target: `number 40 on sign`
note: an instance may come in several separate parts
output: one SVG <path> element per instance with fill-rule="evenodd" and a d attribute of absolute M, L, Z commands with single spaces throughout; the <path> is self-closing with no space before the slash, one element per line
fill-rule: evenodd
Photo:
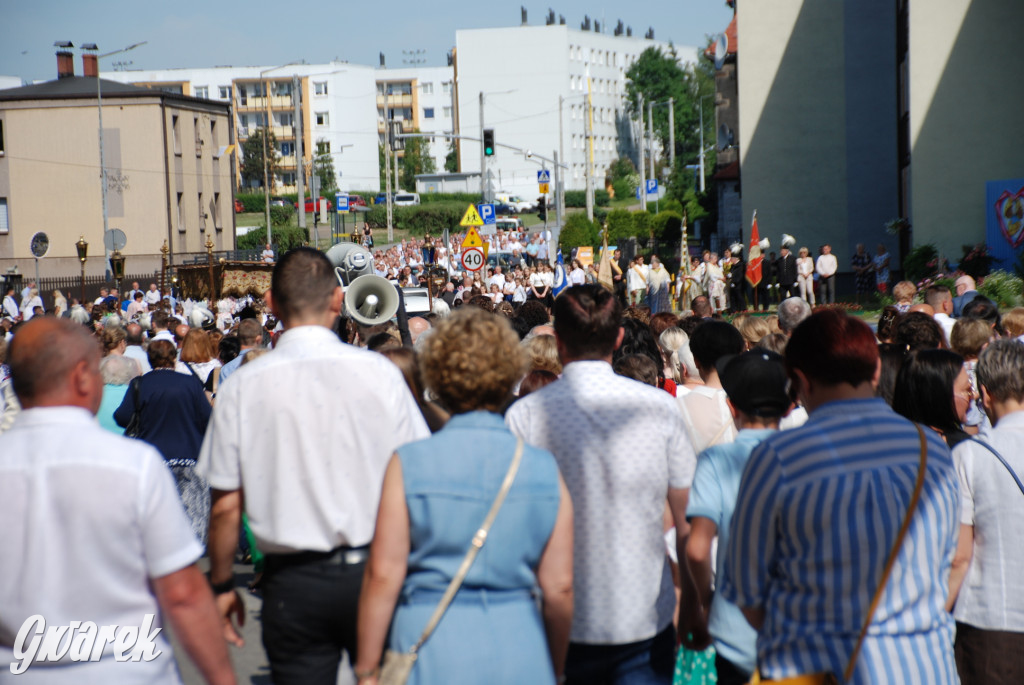
<path fill-rule="evenodd" d="M 471 247 L 463 249 L 461 260 L 463 267 L 469 271 L 477 271 L 482 268 L 485 259 L 483 250 L 481 248 Z"/>

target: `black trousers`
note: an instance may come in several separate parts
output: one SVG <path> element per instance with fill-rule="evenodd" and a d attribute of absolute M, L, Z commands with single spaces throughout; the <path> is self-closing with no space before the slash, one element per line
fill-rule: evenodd
<path fill-rule="evenodd" d="M 750 681 L 752 674 L 742 669 L 732 662 L 726 659 L 717 653 L 715 659 L 715 664 L 719 685 L 745 685 Z"/>
<path fill-rule="evenodd" d="M 346 563 L 344 554 L 324 555 L 310 559 L 307 552 L 302 560 L 290 559 L 291 555 L 268 555 L 263 580 L 262 641 L 270 662 L 273 682 L 277 685 L 332 685 L 336 683 L 343 650 L 348 652 L 351 661 L 355 662 L 357 612 L 365 561 L 353 564 Z"/>
<path fill-rule="evenodd" d="M 1024 682 L 1024 633 L 982 629 L 957 621 L 954 650 L 957 668 L 963 685 L 1006 685 Z"/>

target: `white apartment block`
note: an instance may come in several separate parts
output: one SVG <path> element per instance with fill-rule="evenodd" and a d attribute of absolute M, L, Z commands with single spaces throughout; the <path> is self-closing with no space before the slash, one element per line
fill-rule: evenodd
<path fill-rule="evenodd" d="M 554 25 L 462 30 L 456 31 L 456 69 L 459 127 L 462 134 L 480 137 L 481 93 L 484 127 L 494 129 L 496 154 L 486 162 L 495 190 L 503 190 L 531 198 L 538 197 L 537 174 L 541 164 L 501 145 L 510 145 L 551 159 L 555 151 L 566 166 L 562 176 L 565 189 L 584 189 L 588 155 L 585 122 L 588 79 L 593 111 L 593 127 L 595 188 L 601 188 L 608 165 L 625 154 L 637 161 L 638 123 L 630 121 L 626 108 L 626 71 L 647 47 L 669 50 L 669 44 L 645 38 L 572 29 L 565 25 Z M 479 171 L 482 150 L 478 142 L 464 140 L 460 145 L 460 172 Z M 681 62 L 693 61 L 696 47 L 674 46 Z"/>
<path fill-rule="evenodd" d="M 408 67 L 410 68 L 376 69 L 376 89 L 377 128 L 380 142 L 384 142 L 385 120 L 390 119 L 400 122 L 403 132 L 438 133 L 452 133 L 455 120 L 455 105 L 452 67 Z M 434 163 L 437 172 L 443 172 L 445 159 L 449 148 L 448 140 L 442 136 L 428 139 L 427 150 Z"/>
<path fill-rule="evenodd" d="M 376 191 L 380 188 L 378 165 L 378 131 L 374 103 L 377 91 L 375 79 L 377 71 L 372 67 L 341 62 L 322 64 L 167 69 L 161 70 L 103 72 L 102 78 L 232 103 L 237 141 L 244 141 L 252 130 L 267 125 L 268 119 L 276 138 L 281 174 L 273 186 L 273 192 L 295 192 L 298 168 L 296 133 L 303 139 L 303 159 L 309 161 L 312 155 L 330 155 L 333 160 L 339 188 L 354 191 Z M 294 84 L 297 77 L 301 104 L 298 120 L 295 115 Z M 262 186 L 262 178 L 248 184 Z M 237 181 L 242 188 L 243 178 Z"/>

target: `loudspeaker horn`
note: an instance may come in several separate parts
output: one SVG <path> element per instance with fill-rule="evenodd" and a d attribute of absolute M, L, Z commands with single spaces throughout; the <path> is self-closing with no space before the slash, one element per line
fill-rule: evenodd
<path fill-rule="evenodd" d="M 371 253 L 360 245 L 354 243 L 342 242 L 335 245 L 328 250 L 325 255 L 335 268 L 335 274 L 340 284 L 344 287 L 348 286 L 358 278 L 367 275 L 374 275 L 373 260 Z"/>
<path fill-rule="evenodd" d="M 399 306 L 399 299 L 395 285 L 383 278 L 375 275 L 363 275 L 353 280 L 345 290 L 344 307 L 347 316 L 364 326 L 372 326 L 387 321 L 396 314 Z"/>

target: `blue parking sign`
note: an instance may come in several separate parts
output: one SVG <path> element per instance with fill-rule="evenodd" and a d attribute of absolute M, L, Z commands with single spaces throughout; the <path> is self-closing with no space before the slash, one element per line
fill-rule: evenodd
<path fill-rule="evenodd" d="M 495 208 L 495 204 L 481 204 L 477 205 L 478 212 L 485 225 L 491 225 L 495 224 L 496 215 Z"/>
<path fill-rule="evenodd" d="M 647 194 L 653 194 L 658 192 L 658 183 L 657 179 L 647 179 L 646 184 Z"/>

